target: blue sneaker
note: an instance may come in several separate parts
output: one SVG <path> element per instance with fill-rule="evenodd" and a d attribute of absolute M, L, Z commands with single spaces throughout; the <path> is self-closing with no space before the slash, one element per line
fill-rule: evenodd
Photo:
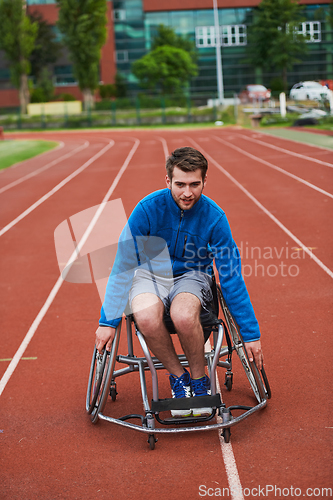
<path fill-rule="evenodd" d="M 192 395 L 194 397 L 198 396 L 211 395 L 210 382 L 210 378 L 206 375 L 198 379 L 191 379 L 191 383 Z M 193 416 L 207 416 L 211 414 L 213 410 L 209 407 L 205 408 L 196 408 L 192 409 Z"/>
<path fill-rule="evenodd" d="M 191 380 L 189 372 L 185 370 L 184 374 L 179 377 L 173 376 L 175 375 L 170 374 L 169 379 L 171 388 L 172 398 L 186 398 L 191 397 Z M 180 410 L 171 410 L 172 417 L 187 417 L 191 415 L 191 409 L 184 410 L 178 409 Z"/>

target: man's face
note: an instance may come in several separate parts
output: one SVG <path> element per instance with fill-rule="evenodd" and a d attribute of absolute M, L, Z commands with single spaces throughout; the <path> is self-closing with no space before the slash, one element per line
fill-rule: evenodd
<path fill-rule="evenodd" d="M 202 173 L 200 169 L 198 169 L 192 172 L 185 172 L 176 166 L 173 171 L 172 181 L 167 174 L 166 179 L 167 186 L 171 191 L 173 198 L 179 207 L 183 210 L 188 210 L 193 207 L 195 203 L 199 200 L 206 182 L 207 177 L 206 176 L 203 182 L 202 177 Z"/>

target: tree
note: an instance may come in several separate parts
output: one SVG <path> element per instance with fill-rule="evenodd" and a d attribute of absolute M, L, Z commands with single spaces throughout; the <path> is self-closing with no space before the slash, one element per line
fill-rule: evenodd
<path fill-rule="evenodd" d="M 160 24 L 158 28 L 157 34 L 154 38 L 151 51 L 140 59 L 133 63 L 132 68 L 133 73 L 139 80 L 141 86 L 148 88 L 158 88 L 164 93 L 180 92 L 188 85 L 190 77 L 198 75 L 197 60 L 197 54 L 194 42 L 189 39 L 176 34 L 172 28 Z"/>
<path fill-rule="evenodd" d="M 151 88 L 156 88 L 161 89 L 163 93 L 168 93 L 181 92 L 188 83 L 190 77 L 197 75 L 197 66 L 193 62 L 189 53 L 182 49 L 166 45 L 158 47 L 147 54 L 140 59 L 133 63 L 132 68 L 133 73 L 138 79 L 142 87 Z"/>
<path fill-rule="evenodd" d="M 19 90 L 20 108 L 22 113 L 26 113 L 27 105 L 30 100 L 30 95 L 28 85 L 28 76 L 31 68 L 29 58 L 33 50 L 38 30 L 38 24 L 30 20 L 26 13 L 26 4 L 25 0 L 0 0 L 0 47 L 4 52 L 10 66 L 11 78 L 12 82 Z"/>
<path fill-rule="evenodd" d="M 328 14 L 327 19 L 328 17 L 328 21 L 331 27 L 333 27 L 333 0 L 331 0 L 329 5 Z"/>
<path fill-rule="evenodd" d="M 39 73 L 35 88 L 33 90 L 31 93 L 31 102 L 47 102 L 52 100 L 55 98 L 54 93 L 54 88 L 51 71 L 45 66 L 44 66 Z"/>
<path fill-rule="evenodd" d="M 93 94 L 98 85 L 99 79 L 99 64 L 101 56 L 101 49 L 106 40 L 106 26 L 107 22 L 106 13 L 107 5 L 105 0 L 56 0 L 60 8 L 59 13 L 58 26 L 63 35 L 63 40 L 69 51 L 71 60 L 73 64 L 73 72 L 76 79 L 82 92 L 86 109 L 90 108 L 94 99 Z"/>
<path fill-rule="evenodd" d="M 116 97 L 121 98 L 122 98 L 126 97 L 127 93 L 126 78 L 120 73 L 116 73 L 115 78 Z"/>
<path fill-rule="evenodd" d="M 127 91 L 126 86 L 126 81 L 124 77 L 120 73 L 116 73 L 115 78 L 115 84 L 103 84 L 99 86 L 99 94 L 102 99 L 121 98 L 126 96 Z"/>
<path fill-rule="evenodd" d="M 47 66 L 56 62 L 60 54 L 62 45 L 56 41 L 56 36 L 51 25 L 46 21 L 40 13 L 36 12 L 32 13 L 27 13 L 32 23 L 38 23 L 38 33 L 35 42 L 35 46 L 30 56 L 31 70 L 31 75 L 35 77 L 36 82 L 41 76 L 42 70 L 47 67 Z"/>
<path fill-rule="evenodd" d="M 291 68 L 295 63 L 300 62 L 300 57 L 307 53 L 306 37 L 298 32 L 300 23 L 304 20 L 302 17 L 302 7 L 296 3 L 296 0 L 262 0 L 254 14 L 254 20 L 252 24 L 248 29 L 248 59 L 250 63 L 267 71 L 276 70 L 280 70 L 285 92 L 287 89 L 287 70 Z"/>
<path fill-rule="evenodd" d="M 190 36 L 185 37 L 176 34 L 174 30 L 171 28 L 162 24 L 161 23 L 158 27 L 157 35 L 154 37 L 152 45 L 152 51 L 158 47 L 166 45 L 171 46 L 182 49 L 188 52 L 191 57 L 193 62 L 196 63 L 198 58 L 197 50 L 194 42 L 188 37 Z"/>

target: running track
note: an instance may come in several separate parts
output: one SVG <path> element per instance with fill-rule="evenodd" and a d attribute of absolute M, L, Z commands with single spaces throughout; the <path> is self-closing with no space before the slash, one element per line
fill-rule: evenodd
<path fill-rule="evenodd" d="M 265 498 L 290 498 L 294 487 L 303 497 L 311 487 L 318 498 L 325 498 L 320 489 L 332 487 L 332 326 L 332 253 L 333 155 L 332 151 L 236 128 L 194 130 L 108 131 L 9 135 L 5 138 L 42 138 L 59 141 L 59 148 L 0 173 L 1 225 L 1 342 L 0 365 L 1 420 L 0 495 L 3 500 L 104 499 L 156 498 L 170 500 L 202 498 L 198 490 L 212 492 L 241 485 L 244 490 L 224 498 L 258 498 L 260 490 L 250 489 L 271 485 L 280 488 Z M 261 328 L 266 367 L 273 394 L 267 408 L 232 428 L 231 444 L 224 444 L 216 431 L 201 433 L 161 435 L 154 451 L 150 451 L 144 434 L 103 422 L 93 426 L 85 413 L 85 394 L 95 332 L 101 303 L 94 284 L 60 283 L 54 244 L 54 229 L 71 215 L 100 203 L 109 191 L 111 199 L 121 198 L 128 216 L 138 200 L 153 190 L 164 187 L 164 165 L 166 152 L 185 145 L 197 147 L 207 156 L 210 165 L 205 193 L 221 205 L 227 214 L 236 241 L 241 250 L 246 281 Z M 118 416 L 142 411 L 141 396 L 136 374 L 118 380 L 118 400 L 110 409 Z M 236 358 L 233 390 L 226 394 L 223 371 L 219 377 L 223 399 L 228 404 L 245 404 L 254 402 Z M 162 396 L 168 397 L 168 379 L 161 373 Z"/>

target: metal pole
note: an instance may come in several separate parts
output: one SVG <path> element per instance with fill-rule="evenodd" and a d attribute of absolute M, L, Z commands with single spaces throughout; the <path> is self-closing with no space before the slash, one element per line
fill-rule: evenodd
<path fill-rule="evenodd" d="M 224 98 L 223 77 L 222 68 L 221 43 L 218 13 L 217 4 L 217 0 L 213 0 L 214 15 L 215 35 L 216 58 L 217 74 L 218 98 L 220 104 L 223 102 Z"/>

